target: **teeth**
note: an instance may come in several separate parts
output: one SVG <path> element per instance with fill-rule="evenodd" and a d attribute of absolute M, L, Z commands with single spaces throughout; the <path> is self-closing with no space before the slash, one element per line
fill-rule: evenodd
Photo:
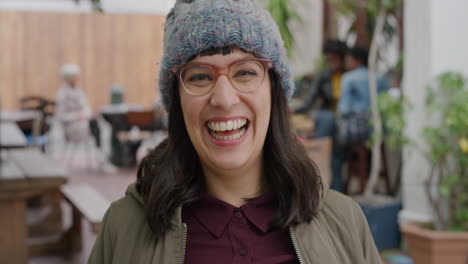
<path fill-rule="evenodd" d="M 234 126 L 233 122 L 232 121 L 228 121 L 226 124 L 226 129 L 228 130 L 232 130 Z"/>
<path fill-rule="evenodd" d="M 247 122 L 247 120 L 245 119 L 238 119 L 236 120 L 230 120 L 226 122 L 208 122 L 208 126 L 211 130 L 218 131 L 228 131 L 238 129 L 245 125 Z"/>
<path fill-rule="evenodd" d="M 245 134 L 246 129 L 245 128 L 241 128 L 240 131 L 232 135 L 227 136 L 223 136 L 219 135 L 212 131 L 210 133 L 213 137 L 219 140 L 233 140 L 237 139 L 241 137 Z"/>

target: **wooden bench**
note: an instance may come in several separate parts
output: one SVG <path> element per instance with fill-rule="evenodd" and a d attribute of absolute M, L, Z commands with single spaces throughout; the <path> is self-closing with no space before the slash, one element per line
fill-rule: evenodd
<path fill-rule="evenodd" d="M 24 149 L 12 149 L 8 150 L 2 149 L 0 152 L 0 240 L 0 260 L 4 263 L 26 263 L 28 255 L 32 255 L 28 242 L 28 228 L 27 215 L 28 201 L 33 198 L 46 196 L 53 197 L 54 202 L 50 204 L 53 212 L 56 208 L 60 213 L 60 186 L 66 182 L 67 172 L 60 164 L 45 155 L 37 149 L 26 148 Z"/>
<path fill-rule="evenodd" d="M 101 222 L 104 215 L 111 203 L 106 199 L 93 188 L 86 184 L 67 184 L 61 187 L 61 191 L 67 201 L 69 202 L 73 209 L 73 214 L 72 225 L 69 232 L 71 247 L 74 250 L 81 250 L 82 240 L 81 220 L 84 218 L 91 224 L 91 230 L 96 235 L 99 231 Z"/>

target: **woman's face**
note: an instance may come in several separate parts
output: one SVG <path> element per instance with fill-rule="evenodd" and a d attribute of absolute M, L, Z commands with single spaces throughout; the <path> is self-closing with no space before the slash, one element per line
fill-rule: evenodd
<path fill-rule="evenodd" d="M 344 67 L 343 68 L 344 63 L 342 57 L 339 55 L 335 53 L 327 53 L 326 55 L 327 61 L 330 67 L 330 70 L 333 72 L 340 72 L 342 71 Z"/>
<path fill-rule="evenodd" d="M 78 76 L 76 75 L 72 75 L 65 78 L 66 83 L 72 88 L 76 87 L 78 80 Z"/>
<path fill-rule="evenodd" d="M 362 65 L 361 64 L 360 61 L 355 58 L 352 56 L 348 54 L 347 56 L 346 54 L 346 69 L 349 71 L 353 70 L 357 68 Z"/>
<path fill-rule="evenodd" d="M 270 119 L 271 103 L 271 88 L 270 81 L 267 71 L 263 82 L 255 87 L 252 91 L 244 92 L 239 91 L 234 88 L 226 75 L 219 75 L 211 91 L 202 95 L 189 94 L 183 87 L 179 79 L 179 91 L 185 124 L 192 143 L 200 158 L 203 168 L 214 172 L 221 173 L 229 171 L 244 171 L 262 165 L 262 151 Z M 223 72 L 227 72 L 226 67 L 236 61 L 255 57 L 250 54 L 234 49 L 232 53 L 226 55 L 198 56 L 190 63 L 203 63 L 216 67 Z M 249 73 L 239 73 L 240 79 Z M 230 72 L 237 72 L 236 68 Z M 195 80 L 200 80 L 199 76 Z"/>

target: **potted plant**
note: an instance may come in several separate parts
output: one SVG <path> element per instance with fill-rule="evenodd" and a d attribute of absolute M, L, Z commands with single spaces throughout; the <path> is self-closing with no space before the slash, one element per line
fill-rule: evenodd
<path fill-rule="evenodd" d="M 426 101 L 426 107 L 434 120 L 430 120 L 432 124 L 424 128 L 423 133 L 428 148 L 424 152 L 426 158 L 430 161 L 431 167 L 430 175 L 425 182 L 425 192 L 433 213 L 433 222 L 429 224 L 415 223 L 404 224 L 401 228 L 410 249 L 410 253 L 416 264 L 431 264 L 435 263 L 466 264 L 468 260 L 468 78 L 459 73 L 447 72 L 438 76 L 433 85 L 429 86 Z"/>
<path fill-rule="evenodd" d="M 398 215 L 402 207 L 401 200 L 399 194 L 401 167 L 403 161 L 401 159 L 401 148 L 409 143 L 409 139 L 403 135 L 403 131 L 406 125 L 405 114 L 405 110 L 410 108 L 411 106 L 401 92 L 399 88 L 391 88 L 390 91 L 381 93 L 377 99 L 378 110 L 383 119 L 383 132 L 379 134 L 374 132 L 371 141 L 375 143 L 376 139 L 385 142 L 385 146 L 382 150 L 393 159 L 399 159 L 393 162 L 396 167 L 393 169 L 396 179 L 390 180 L 394 177 L 387 176 L 386 189 L 387 193 L 383 194 L 378 194 L 376 190 L 377 182 L 373 184 L 371 193 L 353 197 L 359 204 L 363 210 L 370 227 L 375 242 L 379 250 L 400 248 L 401 235 L 400 228 L 398 224 Z M 368 182 L 366 188 L 370 187 Z M 391 173 L 389 169 L 386 173 Z M 387 155 L 387 161 L 389 160 Z"/>

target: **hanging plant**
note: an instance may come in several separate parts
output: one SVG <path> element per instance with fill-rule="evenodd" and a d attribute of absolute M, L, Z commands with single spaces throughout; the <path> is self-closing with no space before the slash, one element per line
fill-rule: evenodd
<path fill-rule="evenodd" d="M 296 20 L 300 22 L 302 21 L 299 15 L 288 6 L 288 0 L 269 0 L 266 4 L 266 8 L 271 14 L 273 18 L 277 24 L 279 28 L 280 33 L 284 41 L 285 46 L 288 56 L 291 56 L 294 43 L 294 37 L 289 26 L 290 21 Z"/>

